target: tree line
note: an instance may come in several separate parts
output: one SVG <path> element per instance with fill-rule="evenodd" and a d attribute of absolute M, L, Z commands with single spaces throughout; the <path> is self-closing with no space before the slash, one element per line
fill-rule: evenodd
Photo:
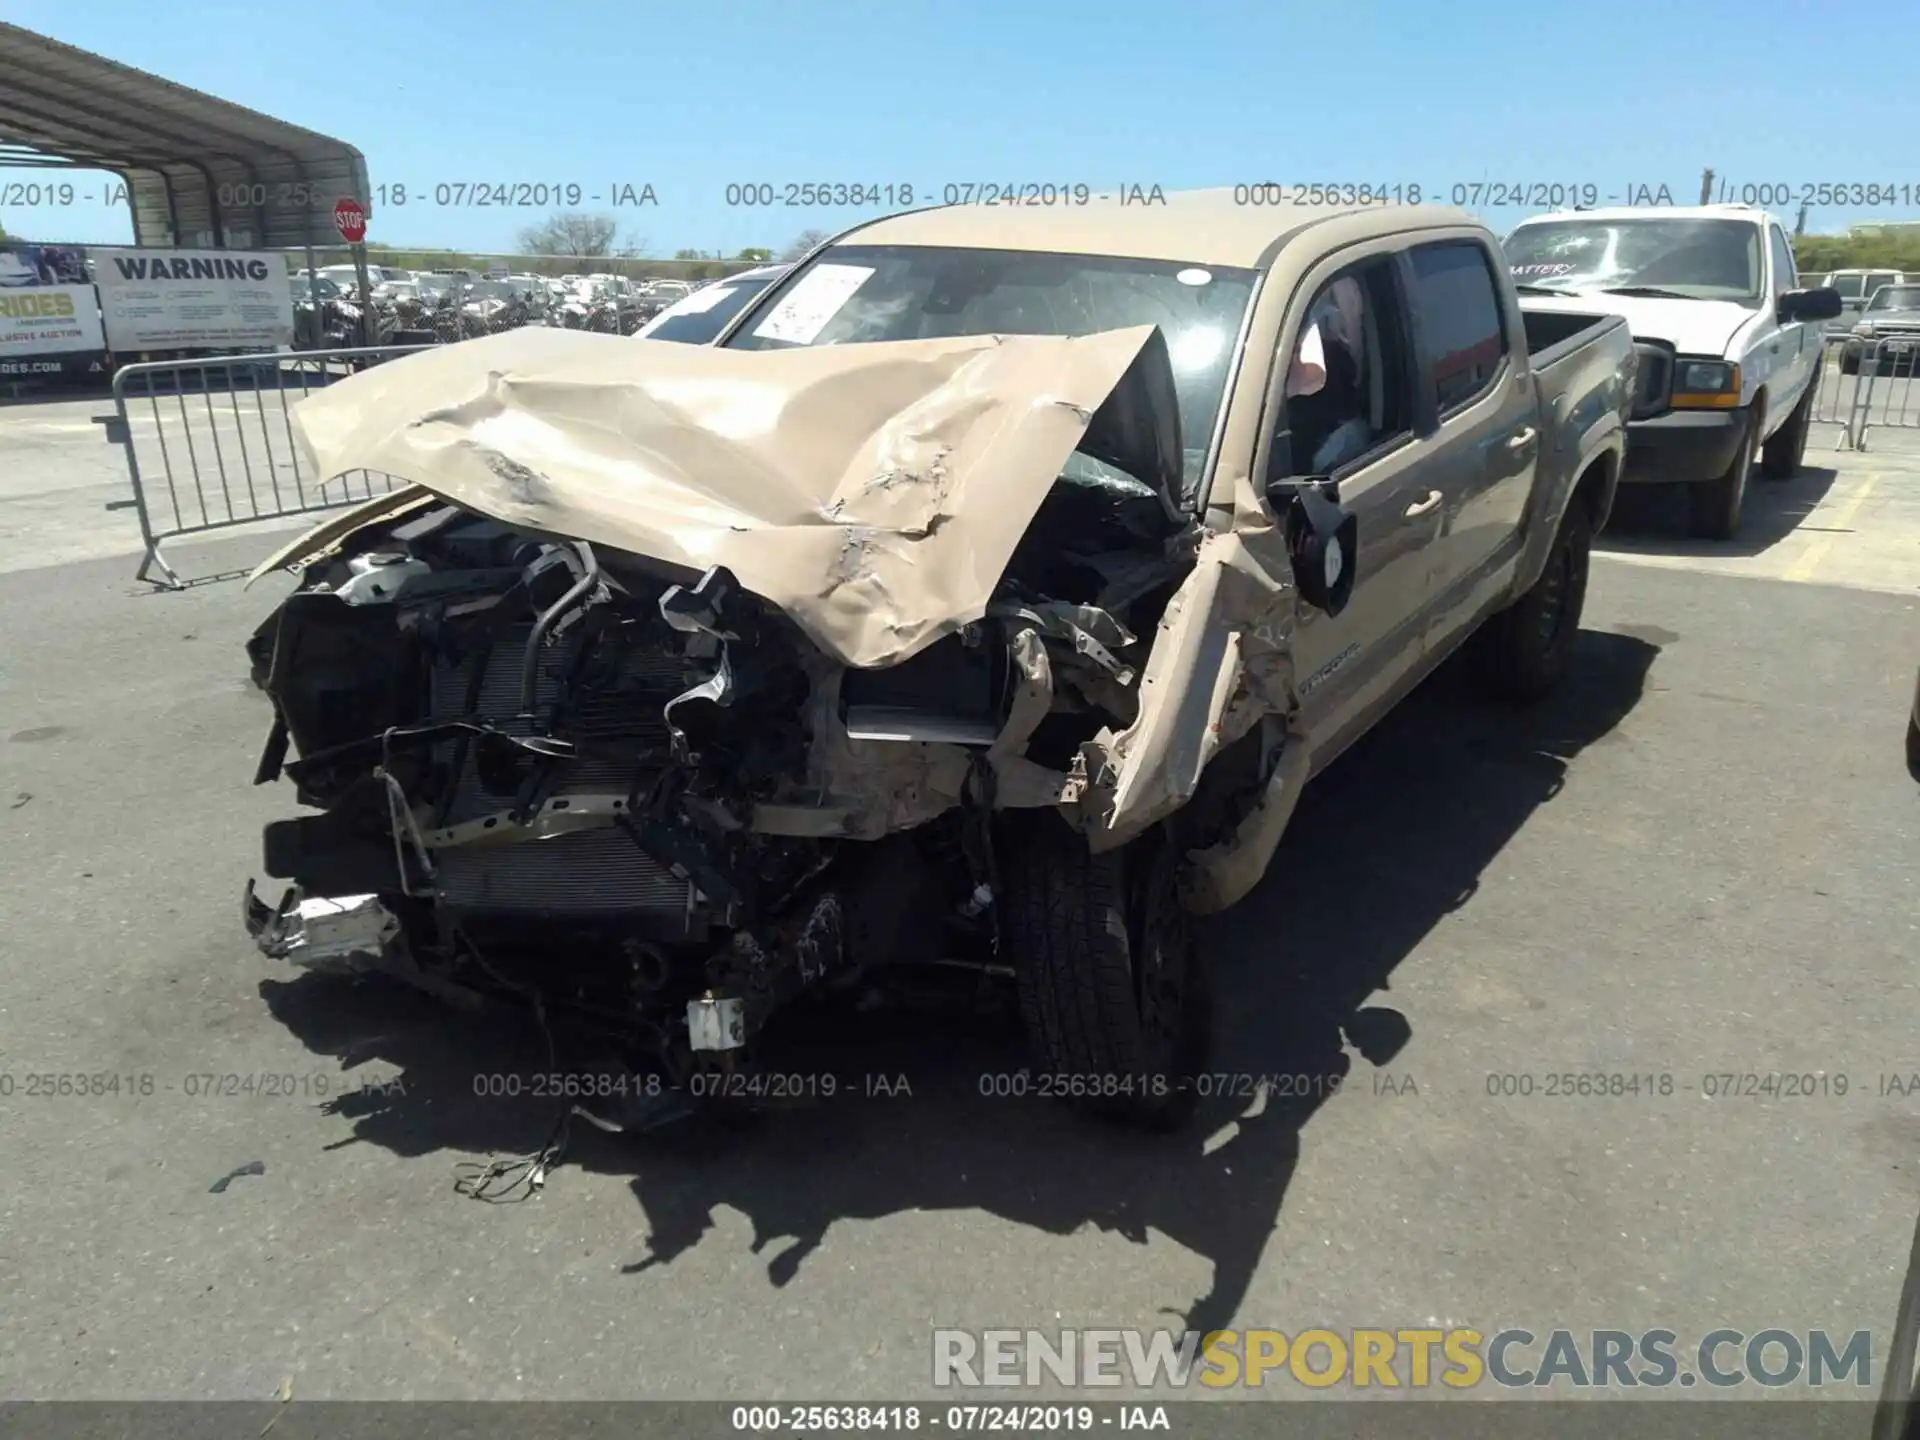
<path fill-rule="evenodd" d="M 646 238 L 623 232 L 615 215 L 574 212 L 554 216 L 519 233 L 520 254 L 504 258 L 524 261 L 527 273 L 556 274 L 579 268 L 576 261 L 592 258 L 611 273 L 661 275 L 686 279 L 712 279 L 775 259 L 795 260 L 830 236 L 825 230 L 805 229 L 777 251 L 769 247 L 746 247 L 730 255 L 688 248 L 677 249 L 670 258 L 649 256 Z M 1809 274 L 1844 268 L 1890 269 L 1920 274 L 1920 223 L 1882 227 L 1864 227 L 1850 235 L 1801 234 L 1791 240 L 1798 267 Z M 371 261 L 408 269 L 481 268 L 493 257 L 485 253 L 415 249 L 369 243 L 366 250 Z M 351 257 L 345 247 L 326 247 L 316 251 L 322 263 L 343 263 Z M 0 226 L 0 242 L 12 238 Z"/>
<path fill-rule="evenodd" d="M 1920 274 L 1920 225 L 1862 227 L 1850 235 L 1801 234 L 1791 240 L 1797 264 L 1801 271 L 1812 274 L 1843 268 L 1893 269 Z M 622 237 L 615 215 L 578 213 L 557 215 L 520 233 L 519 240 L 522 255 L 562 261 L 581 259 L 644 260 L 651 273 L 660 273 L 661 259 L 647 257 L 647 241 L 637 236 Z M 756 263 L 796 260 L 830 236 L 828 231 L 807 228 L 782 248 L 750 247 L 731 255 L 681 248 L 670 257 L 674 272 L 685 278 L 715 278 Z"/>
<path fill-rule="evenodd" d="M 1859 227 L 1850 235 L 1801 234 L 1792 238 L 1797 267 L 1809 274 L 1844 268 L 1883 268 L 1920 273 L 1920 224 L 1880 228 Z M 528 254 L 565 256 L 638 255 L 644 253 L 645 241 L 633 240 L 618 244 L 619 221 L 612 214 L 579 214 L 554 216 L 520 234 L 521 249 Z M 795 260 L 829 236 L 827 231 L 809 229 L 801 232 L 779 252 L 782 260 Z M 692 250 L 680 250 L 672 257 L 677 261 L 713 263 L 724 257 Z M 734 261 L 773 259 L 773 250 L 756 248 L 731 257 Z"/>

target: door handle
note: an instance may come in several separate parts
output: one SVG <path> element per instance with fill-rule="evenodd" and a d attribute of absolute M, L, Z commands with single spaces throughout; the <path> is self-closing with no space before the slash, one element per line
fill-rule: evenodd
<path fill-rule="evenodd" d="M 1532 445 L 1538 434 L 1536 427 L 1528 426 L 1512 435 L 1506 442 L 1507 448 L 1516 453 Z"/>
<path fill-rule="evenodd" d="M 1428 513 L 1440 504 L 1445 496 L 1439 490 L 1429 490 L 1425 498 L 1408 506 L 1404 513 L 1407 518 L 1414 518 Z"/>

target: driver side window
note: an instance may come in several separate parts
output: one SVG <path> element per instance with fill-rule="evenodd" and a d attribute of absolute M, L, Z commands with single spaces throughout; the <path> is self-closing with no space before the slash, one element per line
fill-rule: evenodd
<path fill-rule="evenodd" d="M 1797 288 L 1798 284 L 1795 260 L 1789 243 L 1778 225 L 1770 228 L 1771 246 L 1773 257 L 1774 279 L 1773 291 L 1776 296 L 1790 290 Z"/>
<path fill-rule="evenodd" d="M 1406 334 L 1391 257 L 1378 257 L 1342 272 L 1316 290 L 1293 341 L 1285 387 L 1284 427 L 1288 433 L 1293 475 L 1328 475 L 1412 434 L 1411 386 L 1408 376 Z"/>

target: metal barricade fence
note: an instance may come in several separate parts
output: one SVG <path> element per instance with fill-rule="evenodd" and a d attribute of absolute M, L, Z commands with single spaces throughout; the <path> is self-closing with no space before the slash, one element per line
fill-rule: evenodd
<path fill-rule="evenodd" d="M 1854 386 L 1842 367 L 1842 357 L 1846 340 L 1845 336 L 1827 336 L 1822 347 L 1814 405 L 1811 417 L 1813 423 L 1841 425 L 1843 433 L 1834 448 L 1845 448 L 1851 433 L 1851 417 L 1854 401 Z"/>
<path fill-rule="evenodd" d="M 1865 450 L 1868 429 L 1920 430 L 1920 394 L 1916 394 L 1916 379 L 1920 379 L 1920 330 L 1910 334 L 1886 336 L 1863 342 L 1858 358 L 1859 390 L 1853 426 L 1854 448 Z"/>
<path fill-rule="evenodd" d="M 292 403 L 368 365 L 436 346 L 385 346 L 308 352 L 279 351 L 127 365 L 115 372 L 112 388 L 116 411 L 109 437 L 123 444 L 133 497 L 109 504 L 108 509 L 135 508 L 145 549 L 135 579 L 178 590 L 186 586 L 161 552 L 161 541 L 282 517 L 321 511 L 363 501 L 403 483 L 395 477 L 360 470 L 337 478 L 304 475 L 288 412 Z"/>
<path fill-rule="evenodd" d="M 1869 429 L 1920 430 L 1920 393 L 1914 386 L 1920 375 L 1920 331 L 1913 334 L 1870 338 L 1847 335 L 1827 337 L 1811 420 L 1841 427 L 1834 449 L 1865 450 Z"/>
<path fill-rule="evenodd" d="M 1855 355 L 1859 342 L 1846 335 L 1827 335 L 1823 345 L 1813 412 L 1810 418 L 1813 423 L 1838 425 L 1839 433 L 1832 448 L 1855 450 L 1862 448 L 1860 429 L 1861 403 L 1864 396 Z"/>

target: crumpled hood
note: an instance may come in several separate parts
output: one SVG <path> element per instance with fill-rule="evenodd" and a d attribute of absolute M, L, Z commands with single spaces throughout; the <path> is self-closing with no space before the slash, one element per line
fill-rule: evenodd
<path fill-rule="evenodd" d="M 1152 325 L 1076 338 L 983 336 L 750 352 L 531 327 L 401 358 L 333 385 L 294 406 L 292 424 L 316 478 L 362 469 L 391 474 L 499 521 L 700 570 L 725 565 L 746 588 L 783 609 L 826 653 L 852 666 L 892 665 L 984 613 L 989 597 L 1045 495 L 1098 416 L 1098 433 L 1084 448 L 1150 480 L 1178 474 L 1178 417 L 1164 340 Z M 257 574 L 308 554 L 332 520 L 263 564 Z"/>
<path fill-rule="evenodd" d="M 1679 355 L 1724 356 L 1736 332 L 1766 312 L 1727 301 L 1617 295 L 1594 291 L 1570 292 L 1566 299 L 1522 294 L 1523 309 L 1585 313 L 1599 311 L 1624 317 L 1635 340 L 1657 340 L 1671 344 Z"/>

